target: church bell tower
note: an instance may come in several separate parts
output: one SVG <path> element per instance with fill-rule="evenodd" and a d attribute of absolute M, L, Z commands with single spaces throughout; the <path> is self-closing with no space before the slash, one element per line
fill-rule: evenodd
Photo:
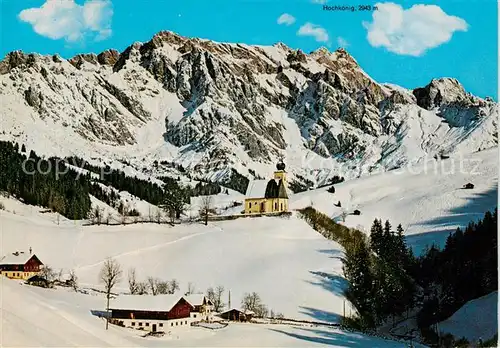
<path fill-rule="evenodd" d="M 276 166 L 277 170 L 274 173 L 274 179 L 281 180 L 282 180 L 286 188 L 287 184 L 286 177 L 285 165 L 282 159 L 280 159 Z"/>

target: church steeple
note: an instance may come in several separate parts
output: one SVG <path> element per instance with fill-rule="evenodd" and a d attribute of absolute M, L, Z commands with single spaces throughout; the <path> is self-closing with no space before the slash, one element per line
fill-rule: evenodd
<path fill-rule="evenodd" d="M 284 171 L 285 169 L 285 165 L 281 159 L 280 160 L 277 164 L 276 167 L 278 171 Z"/>
<path fill-rule="evenodd" d="M 276 166 L 277 170 L 274 173 L 274 179 L 281 180 L 286 188 L 286 173 L 285 169 L 286 167 L 281 156 Z"/>

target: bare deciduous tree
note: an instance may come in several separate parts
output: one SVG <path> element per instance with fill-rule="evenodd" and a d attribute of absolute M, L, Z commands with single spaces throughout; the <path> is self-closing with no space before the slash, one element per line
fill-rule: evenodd
<path fill-rule="evenodd" d="M 158 291 L 157 292 L 158 279 L 152 277 L 148 277 L 147 282 L 152 295 L 154 296 L 157 295 Z"/>
<path fill-rule="evenodd" d="M 134 295 L 138 293 L 138 288 L 139 286 L 136 277 L 136 273 L 135 268 L 130 268 L 128 272 L 128 279 L 129 289 L 130 293 Z"/>
<path fill-rule="evenodd" d="M 175 279 L 174 279 L 169 282 L 169 293 L 172 294 L 173 294 L 180 289 L 179 282 Z"/>
<path fill-rule="evenodd" d="M 78 279 L 74 270 L 70 270 L 68 282 L 71 287 L 72 287 L 75 292 L 78 290 L 78 285 L 77 283 Z"/>
<path fill-rule="evenodd" d="M 97 206 L 90 212 L 90 217 L 93 223 L 99 225 L 102 223 L 104 216 L 104 209 L 102 209 Z"/>
<path fill-rule="evenodd" d="M 207 298 L 213 303 L 215 312 L 219 312 L 223 310 L 225 306 L 225 305 L 222 300 L 222 296 L 225 290 L 224 287 L 219 285 L 214 289 L 211 287 L 207 289 Z"/>
<path fill-rule="evenodd" d="M 157 279 L 156 281 L 157 294 L 170 294 L 171 292 L 170 288 L 170 284 L 168 281 L 164 281 Z"/>
<path fill-rule="evenodd" d="M 56 279 L 57 275 L 55 271 L 48 265 L 44 265 L 42 268 L 40 273 L 41 277 L 42 277 L 47 280 L 48 283 L 50 284 Z"/>
<path fill-rule="evenodd" d="M 56 280 L 61 283 L 62 282 L 63 270 L 61 269 L 59 269 L 59 273 L 58 271 L 56 275 Z"/>
<path fill-rule="evenodd" d="M 212 196 L 204 196 L 201 198 L 200 215 L 204 218 L 205 224 L 206 225 L 208 225 L 208 220 L 210 212 L 213 210 L 213 200 Z"/>
<path fill-rule="evenodd" d="M 251 292 L 253 293 L 247 293 L 245 294 L 241 303 L 241 306 L 243 310 L 249 310 L 254 312 L 257 318 L 258 317 L 265 317 L 268 315 L 268 311 L 267 307 L 263 304 L 259 294 L 255 292 Z"/>
<path fill-rule="evenodd" d="M 138 282 L 137 285 L 137 295 L 143 295 L 148 294 L 147 288 L 148 290 L 148 284 L 145 282 Z"/>
<path fill-rule="evenodd" d="M 121 279 L 122 271 L 120 266 L 118 262 L 113 259 L 109 258 L 104 262 L 100 272 L 99 277 L 100 282 L 104 284 L 107 302 L 106 310 L 109 311 L 109 302 L 111 295 L 112 290 L 115 286 Z M 106 321 L 106 329 L 108 329 L 108 318 Z"/>

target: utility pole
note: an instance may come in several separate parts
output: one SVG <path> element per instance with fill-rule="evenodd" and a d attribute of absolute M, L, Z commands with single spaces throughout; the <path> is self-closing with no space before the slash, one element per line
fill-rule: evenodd
<path fill-rule="evenodd" d="M 229 289 L 228 295 L 229 293 L 228 297 L 229 295 L 228 304 L 228 310 L 231 310 L 231 293 Z"/>

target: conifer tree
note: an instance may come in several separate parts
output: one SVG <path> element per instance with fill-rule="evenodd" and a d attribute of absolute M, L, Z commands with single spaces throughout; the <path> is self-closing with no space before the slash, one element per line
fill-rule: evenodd
<path fill-rule="evenodd" d="M 345 296 L 355 307 L 364 326 L 371 327 L 375 324 L 373 303 L 374 298 L 373 289 L 373 277 L 371 269 L 371 265 L 369 249 L 364 240 L 360 239 L 356 243 L 346 250 L 346 255 L 343 264 L 343 271 L 345 276 L 349 281 L 349 287 L 345 291 Z"/>
<path fill-rule="evenodd" d="M 381 220 L 379 220 L 375 219 L 373 223 L 371 228 L 370 241 L 370 246 L 373 251 L 379 256 L 383 247 L 383 232 Z"/>

